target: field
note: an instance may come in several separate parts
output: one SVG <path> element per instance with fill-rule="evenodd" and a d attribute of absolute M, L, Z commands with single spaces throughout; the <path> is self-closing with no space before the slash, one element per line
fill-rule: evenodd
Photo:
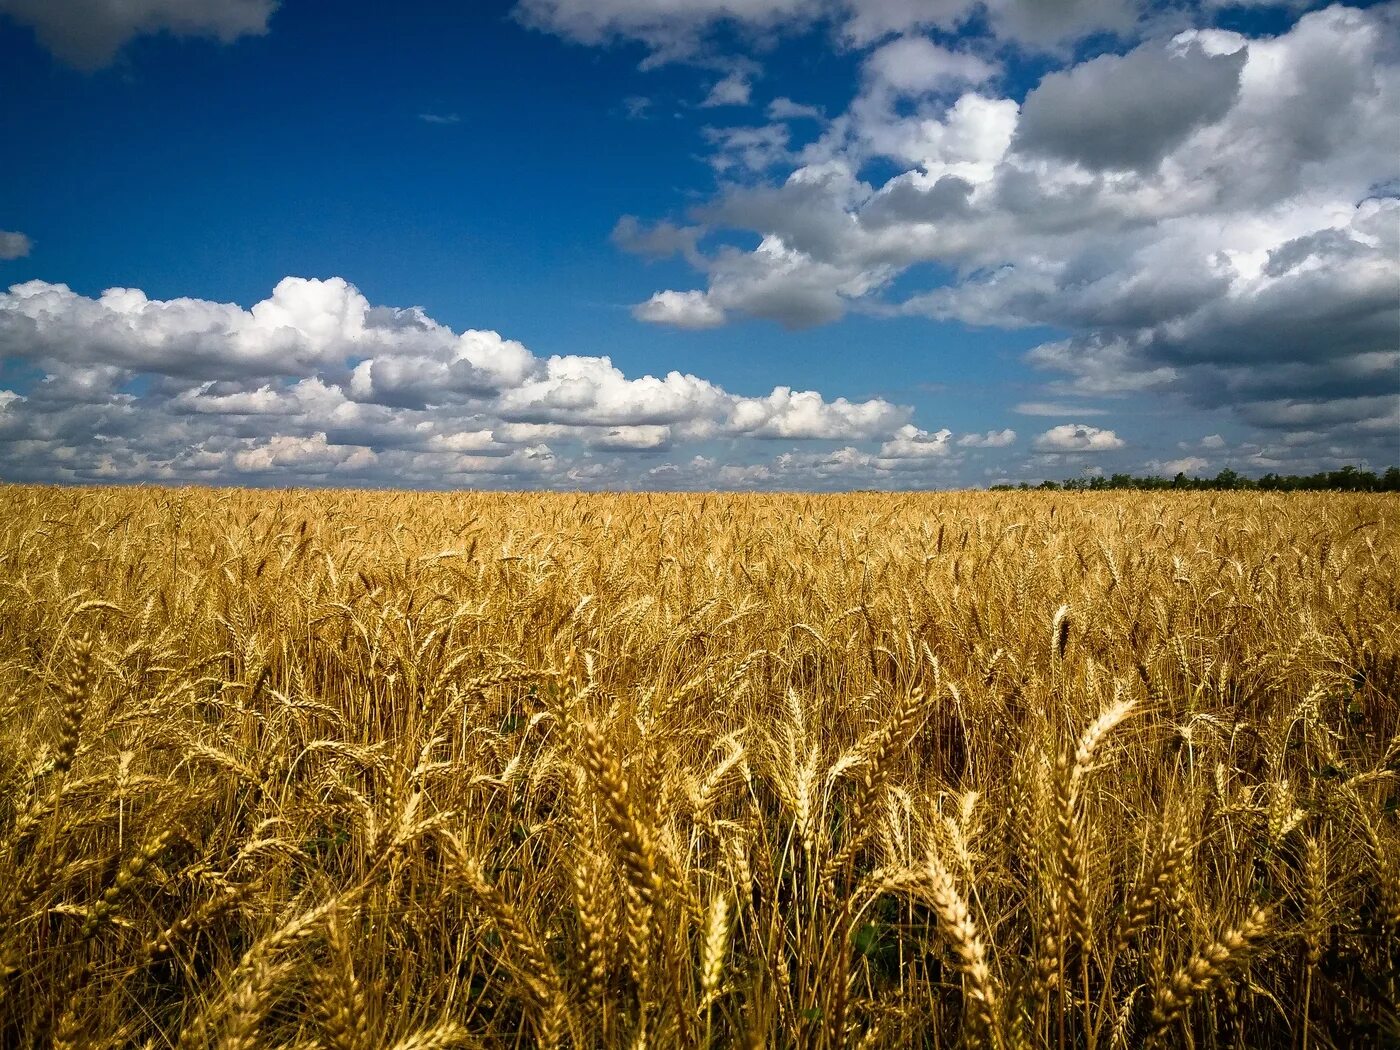
<path fill-rule="evenodd" d="M 1358 1047 L 1400 1040 L 1400 973 L 1400 501 L 1387 495 L 1054 493 L 802 496 L 409 494 L 0 488 L 0 1044 L 9 1047 L 837 1047 Z"/>

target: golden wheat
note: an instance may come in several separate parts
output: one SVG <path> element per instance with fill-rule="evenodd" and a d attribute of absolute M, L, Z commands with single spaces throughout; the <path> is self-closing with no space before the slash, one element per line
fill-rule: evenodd
<path fill-rule="evenodd" d="M 1189 1041 L 1195 1045 L 1346 1047 L 1400 1041 L 1400 570 L 1400 504 L 1391 496 L 1245 493 L 597 496 L 0 487 L 0 1046 L 367 1047 L 1112 1047 Z"/>

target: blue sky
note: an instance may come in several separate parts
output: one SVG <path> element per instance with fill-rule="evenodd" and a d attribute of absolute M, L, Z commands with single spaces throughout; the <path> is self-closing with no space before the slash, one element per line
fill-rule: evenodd
<path fill-rule="evenodd" d="M 1400 461 L 1399 16 L 1398 6 L 991 0 L 522 0 L 518 3 L 321 5 L 292 0 L 0 0 L 0 128 L 12 159 L 0 171 L 0 342 L 0 478 L 580 488 L 924 488 L 1112 472 L 1300 471 Z"/>

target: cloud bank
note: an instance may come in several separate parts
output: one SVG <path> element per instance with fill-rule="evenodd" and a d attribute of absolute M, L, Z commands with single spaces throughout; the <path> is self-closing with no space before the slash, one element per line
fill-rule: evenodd
<path fill-rule="evenodd" d="M 645 5 L 613 0 L 590 32 L 568 0 L 540 0 L 531 16 L 579 39 L 614 33 L 672 48 L 718 18 L 761 28 L 767 19 L 834 18 L 845 40 L 879 43 L 864 54 L 859 90 L 844 112 L 823 122 L 815 140 L 793 149 L 786 123 L 711 132 L 723 181 L 717 196 L 690 211 L 689 258 L 702 277 L 697 287 L 659 290 L 633 312 L 642 321 L 695 328 L 763 318 L 794 329 L 830 323 L 852 313 L 923 317 L 973 326 L 1059 330 L 1024 356 L 1043 384 L 1017 411 L 1073 418 L 1074 404 L 1149 395 L 1192 409 L 1225 411 L 1262 435 L 1310 435 L 1316 454 L 1393 460 L 1400 389 L 1400 154 L 1400 7 L 1331 7 L 1305 14 L 1286 33 L 1253 38 L 1211 28 L 1177 30 L 1123 4 L 986 4 L 992 30 L 1025 46 L 1049 46 L 1085 32 L 1112 29 L 1139 34 L 1121 53 L 1102 54 L 1048 73 L 1020 100 L 1001 93 L 996 51 L 963 42 L 961 51 L 910 31 L 957 24 L 975 5 L 884 2 L 695 5 L 660 38 L 659 24 L 636 21 Z M 647 225 L 633 218 L 633 239 L 646 240 Z"/>
<path fill-rule="evenodd" d="M 417 310 L 374 306 L 347 280 L 288 277 L 252 308 L 189 298 L 154 301 L 138 289 L 112 288 L 93 298 L 45 281 L 22 282 L 0 296 L 0 360 L 35 377 L 24 393 L 0 390 L 0 470 L 9 479 L 225 481 L 454 486 L 642 487 L 651 486 L 871 486 L 935 480 L 960 460 L 947 430 L 928 433 L 909 422 L 910 410 L 878 398 L 858 402 L 780 386 L 761 396 L 742 396 L 689 373 L 627 377 L 605 357 L 538 355 L 491 330 L 454 331 Z M 972 443 L 998 445 L 1009 431 Z"/>
<path fill-rule="evenodd" d="M 719 31 L 729 29 L 756 35 L 802 31 L 818 25 L 829 26 L 835 38 L 844 46 L 862 47 L 893 35 L 933 29 L 951 32 L 980 17 L 996 37 L 1031 50 L 1055 50 L 1093 33 L 1129 33 L 1145 15 L 1144 6 L 1131 0 L 847 0 L 520 0 L 515 9 L 516 17 L 525 24 L 589 46 L 630 40 L 649 48 L 653 63 L 694 57 L 708 48 Z"/>

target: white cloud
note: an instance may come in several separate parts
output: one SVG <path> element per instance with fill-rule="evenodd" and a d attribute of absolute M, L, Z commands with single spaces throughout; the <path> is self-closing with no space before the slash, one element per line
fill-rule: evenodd
<path fill-rule="evenodd" d="M 854 46 L 866 46 L 889 36 L 921 29 L 938 28 L 946 31 L 954 29 L 971 14 L 976 5 L 976 0 L 860 0 L 845 5 L 847 13 L 841 32 L 844 39 Z"/>
<path fill-rule="evenodd" d="M 1152 4 L 1139 0 L 1005 0 L 985 0 L 988 14 L 997 35 L 1031 48 L 1049 49 L 1059 47 L 1094 32 L 1127 33 L 1132 30 L 1142 15 L 1151 10 Z"/>
<path fill-rule="evenodd" d="M 874 451 L 849 445 L 826 451 L 785 451 L 765 461 L 744 464 L 721 462 L 711 457 L 697 456 L 685 461 L 669 462 L 648 472 L 643 484 L 664 488 L 793 488 L 833 490 L 866 489 L 904 489 L 954 484 L 961 456 L 950 445 L 951 432 L 945 429 L 931 433 L 906 423 Z M 591 471 L 587 479 L 590 484 L 599 484 L 600 473 Z"/>
<path fill-rule="evenodd" d="M 778 133 L 749 129 L 742 147 L 715 133 L 716 167 L 737 175 L 709 205 L 692 209 L 707 233 L 732 230 L 757 239 L 757 248 L 721 247 L 692 260 L 708 281 L 687 303 L 707 306 L 704 323 L 763 317 L 793 328 L 836 321 L 852 310 L 1001 327 L 1052 327 L 1066 334 L 1030 350 L 1026 360 L 1049 380 L 1019 411 L 1084 419 L 1105 409 L 1074 410 L 1078 400 L 1151 394 L 1182 408 L 1227 409 L 1254 427 L 1335 404 L 1321 430 L 1356 457 L 1392 455 L 1378 441 L 1394 402 L 1372 396 L 1393 389 L 1400 360 L 1394 337 L 1394 310 L 1400 278 L 1400 177 L 1392 144 L 1400 137 L 1400 25 L 1388 8 L 1331 7 L 1304 15 L 1287 33 L 1253 38 L 1205 27 L 1176 33 L 1191 12 L 1159 13 L 1161 30 L 1127 53 L 1083 61 L 1043 78 L 1022 106 L 995 93 L 996 75 L 983 55 L 952 52 L 922 37 L 887 38 L 920 18 L 920 5 L 891 0 L 862 8 L 869 41 L 888 40 L 867 56 L 859 91 L 846 111 L 827 121 L 818 140 L 796 150 Z M 1138 18 L 1131 4 L 989 4 L 988 18 L 1029 38 L 1047 41 L 1060 14 L 1068 25 L 1124 29 Z M 952 4 L 923 7 L 930 25 L 954 25 L 963 15 Z M 943 92 L 959 78 L 983 80 L 950 102 Z M 929 287 L 905 292 L 929 270 L 939 275 Z M 665 322 L 669 311 L 654 308 L 639 316 Z"/>
<path fill-rule="evenodd" d="M 752 90 L 751 75 L 747 70 L 734 70 L 712 85 L 706 97 L 700 104 L 701 109 L 725 106 L 745 106 L 749 104 Z"/>
<path fill-rule="evenodd" d="M 825 119 L 825 114 L 819 107 L 797 103 L 786 97 L 781 96 L 772 100 L 766 109 L 766 113 L 770 121 L 780 121 L 806 119 L 819 121 Z"/>
<path fill-rule="evenodd" d="M 723 22 L 758 29 L 811 19 L 820 7 L 819 0 L 641 0 L 520 0 L 514 11 L 523 23 L 593 46 L 621 38 L 637 39 L 653 49 L 660 60 L 693 54 L 713 27 Z"/>
<path fill-rule="evenodd" d="M 679 226 L 665 221 L 646 227 L 633 215 L 623 215 L 616 223 L 610 238 L 614 245 L 627 252 L 653 259 L 663 259 L 679 254 L 693 265 L 703 265 L 703 258 L 698 249 L 698 240 L 705 230 L 698 226 Z"/>
<path fill-rule="evenodd" d="M 723 429 L 727 432 L 768 438 L 805 439 L 845 439 L 870 438 L 890 433 L 907 419 L 908 412 L 881 399 L 855 403 L 840 398 L 828 403 L 815 391 L 794 391 L 786 387 L 778 387 L 766 398 L 741 398 L 734 401 Z M 897 439 L 910 428 L 905 427 L 895 432 Z"/>
<path fill-rule="evenodd" d="M 1035 438 L 1033 445 L 1037 451 L 1057 453 L 1080 453 L 1109 451 L 1122 448 L 1126 443 L 1111 430 L 1102 429 L 1082 424 L 1064 424 L 1050 429 Z"/>
<path fill-rule="evenodd" d="M 1188 456 L 1181 458 L 1163 461 L 1151 461 L 1146 465 L 1149 471 L 1156 474 L 1171 475 L 1182 473 L 1189 475 L 1197 475 L 1209 466 L 1209 460 L 1196 456 Z"/>
<path fill-rule="evenodd" d="M 33 280 L 0 293 L 0 359 L 44 376 L 32 389 L 0 392 L 0 474 L 13 480 L 153 480 L 347 483 L 636 486 L 671 476 L 650 473 L 663 454 L 709 461 L 707 483 L 760 484 L 765 476 L 798 486 L 835 477 L 818 458 L 805 482 L 798 457 L 777 470 L 773 442 L 844 441 L 870 444 L 853 452 L 888 472 L 895 456 L 936 454 L 949 433 L 928 434 L 909 425 L 910 410 L 878 398 L 858 402 L 780 386 L 763 396 L 738 395 L 700 377 L 678 372 L 629 378 L 606 357 L 539 355 L 491 330 L 452 331 L 419 309 L 374 307 L 344 279 L 286 279 L 252 308 L 193 299 L 153 300 L 137 289 L 111 289 L 92 299 L 61 286 Z M 698 453 L 707 441 L 727 449 L 725 459 Z"/>
<path fill-rule="evenodd" d="M 279 283 L 270 298 L 245 311 L 234 305 L 191 299 L 152 301 L 139 289 L 110 288 L 95 300 L 75 294 L 66 285 L 32 281 L 16 285 L 0 298 L 0 341 L 33 357 L 60 357 L 72 363 L 100 364 L 164 374 L 189 374 L 212 378 L 232 378 L 249 374 L 297 374 L 332 361 L 366 337 L 367 303 L 357 290 L 339 278 L 323 281 L 288 277 Z"/>
<path fill-rule="evenodd" d="M 964 447 L 989 448 L 1000 448 L 1009 446 L 1015 442 L 1017 434 L 1014 430 L 1008 428 L 999 431 L 992 430 L 980 435 L 975 433 L 967 434 L 958 439 L 957 445 Z"/>
<path fill-rule="evenodd" d="M 31 239 L 22 232 L 0 230 L 0 261 L 17 259 L 29 255 L 32 248 Z"/>
<path fill-rule="evenodd" d="M 621 39 L 640 41 L 652 50 L 651 64 L 701 55 L 716 30 L 723 26 L 759 35 L 782 31 L 799 32 L 823 22 L 846 43 L 862 47 L 894 34 L 933 28 L 952 31 L 982 9 L 995 36 L 1033 50 L 1056 49 L 1093 32 L 1132 32 L 1145 4 L 1132 0 L 896 0 L 518 0 L 515 16 L 526 24 L 587 44 L 602 44 Z"/>
<path fill-rule="evenodd" d="M 1232 53 L 1210 54 L 1194 41 L 1169 50 L 1151 42 L 1125 56 L 1102 55 L 1065 71 L 1049 74 L 1025 97 L 1015 143 L 1024 152 L 1049 154 L 1097 170 L 1109 168 L 1149 170 L 1196 129 L 1220 121 L 1236 102 L 1248 50 L 1244 46 Z"/>
<path fill-rule="evenodd" d="M 706 292 L 698 290 L 679 291 L 668 290 L 655 293 L 649 300 L 633 307 L 633 314 L 638 320 L 694 330 L 718 327 L 726 321 L 725 311 L 716 304 Z"/>
<path fill-rule="evenodd" d="M 1016 405 L 1013 410 L 1018 414 L 1034 416 L 1075 416 L 1086 417 L 1099 416 L 1108 414 L 1108 410 L 1100 408 L 1069 404 L 1058 402 L 1023 402 Z"/>
<path fill-rule="evenodd" d="M 947 174 L 961 178 L 976 187 L 989 183 L 1010 148 L 1018 120 L 1018 106 L 1013 100 L 993 98 L 974 91 L 962 94 L 950 108 L 922 110 L 913 116 L 904 116 L 895 107 L 895 97 L 883 92 L 861 95 L 853 104 L 855 147 L 870 158 L 885 157 L 913 167 L 927 180 L 936 180 Z"/>
<path fill-rule="evenodd" d="M 233 461 L 235 468 L 246 473 L 261 473 L 285 470 L 292 473 L 317 474 L 333 470 L 350 470 L 372 466 L 378 457 L 371 449 L 328 443 L 325 432 L 318 432 L 306 437 L 276 434 L 234 454 Z"/>
<path fill-rule="evenodd" d="M 926 432 L 909 423 L 900 428 L 892 439 L 882 444 L 879 453 L 880 458 L 897 460 L 944 458 L 950 455 L 951 450 L 949 442 L 953 432 L 945 428 L 933 433 Z"/>
<path fill-rule="evenodd" d="M 610 427 L 587 439 L 588 446 L 595 449 L 622 451 L 656 450 L 669 447 L 672 437 L 671 428 L 667 426 L 644 425 L 632 426 Z"/>
<path fill-rule="evenodd" d="M 1239 8 L 1262 7 L 1282 7 L 1300 11 L 1312 6 L 1315 0 L 1203 0 L 1205 6 L 1209 8 Z"/>
<path fill-rule="evenodd" d="M 246 35 L 266 33 L 269 19 L 278 5 L 278 0 L 0 0 L 0 12 L 34 29 L 39 41 L 57 57 L 76 68 L 92 71 L 108 64 L 128 41 L 138 36 L 167 31 L 178 36 L 211 37 L 226 44 Z"/>
<path fill-rule="evenodd" d="M 771 123 L 766 125 L 717 128 L 711 127 L 705 129 L 705 136 L 715 149 L 709 159 L 712 167 L 719 173 L 741 172 L 762 173 L 775 166 L 789 162 L 792 156 L 789 150 L 790 130 L 785 123 Z"/>
<path fill-rule="evenodd" d="M 629 380 L 606 357 L 554 356 L 517 386 L 502 391 L 496 403 L 499 416 L 506 421 L 602 426 L 660 424 L 688 421 L 700 417 L 712 417 L 727 397 L 722 390 L 705 380 L 672 371 L 663 378 L 648 376 Z"/>
<path fill-rule="evenodd" d="M 426 112 L 418 114 L 418 119 L 425 123 L 436 125 L 452 125 L 460 123 L 461 119 L 459 114 L 455 113 L 441 113 Z"/>
<path fill-rule="evenodd" d="M 864 73 L 875 90 L 899 96 L 921 96 L 929 93 L 949 91 L 985 82 L 996 73 L 996 67 L 973 54 L 948 50 L 923 36 L 900 37 L 869 54 L 864 65 Z"/>

